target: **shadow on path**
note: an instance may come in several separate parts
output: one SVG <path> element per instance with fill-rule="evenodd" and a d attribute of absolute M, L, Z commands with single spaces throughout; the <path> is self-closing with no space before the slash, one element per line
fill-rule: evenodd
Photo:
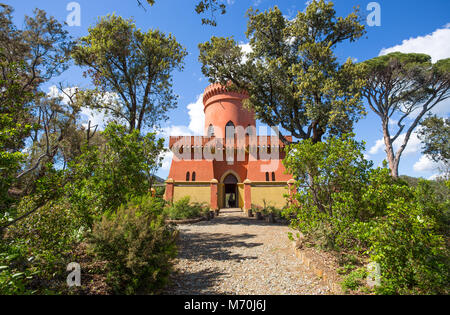
<path fill-rule="evenodd" d="M 202 269 L 190 271 L 189 268 L 183 268 L 171 276 L 171 280 L 172 284 L 166 289 L 166 294 L 172 294 L 177 295 L 190 294 L 194 295 L 201 294 L 233 294 L 230 292 L 217 292 L 218 282 L 222 277 L 227 277 L 227 273 L 216 267 L 215 261 L 225 261 L 237 263 L 247 260 L 254 260 L 259 258 L 251 255 L 246 255 L 246 249 L 263 246 L 263 243 L 254 242 L 250 241 L 257 235 L 246 233 L 238 234 L 214 233 L 214 226 L 221 224 L 232 224 L 242 219 L 245 221 L 250 221 L 236 213 L 229 213 L 229 217 L 225 216 L 221 216 L 211 221 L 205 221 L 194 224 L 197 226 L 211 226 L 211 232 L 199 232 L 195 230 L 194 225 L 186 225 L 182 227 L 178 243 L 179 247 L 179 251 L 178 258 L 185 263 L 200 264 Z"/>
<path fill-rule="evenodd" d="M 256 259 L 259 257 L 241 255 L 232 253 L 229 249 L 235 247 L 241 247 L 250 248 L 264 245 L 261 243 L 257 243 L 247 242 L 256 235 L 248 234 L 233 235 L 218 233 L 195 233 L 187 231 L 183 231 L 180 237 L 180 251 L 178 256 L 180 259 L 199 260 L 203 260 L 207 259 L 218 260 L 238 261 L 249 259 Z"/>

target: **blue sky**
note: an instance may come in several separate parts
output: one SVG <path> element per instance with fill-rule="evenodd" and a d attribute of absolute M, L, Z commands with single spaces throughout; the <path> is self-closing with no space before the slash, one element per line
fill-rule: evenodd
<path fill-rule="evenodd" d="M 77 0 L 81 9 L 81 25 L 68 27 L 71 36 L 76 38 L 87 34 L 88 27 L 95 24 L 97 18 L 114 12 L 121 16 L 134 18 L 137 26 L 145 31 L 151 28 L 173 34 L 188 51 L 184 72 L 174 72 L 174 91 L 179 96 L 178 108 L 170 113 L 170 120 L 165 126 L 163 135 L 171 135 L 198 133 L 203 129 L 201 95 L 208 83 L 201 73 L 201 66 L 198 61 L 198 44 L 209 40 L 211 36 L 232 36 L 244 45 L 247 41 L 245 35 L 247 20 L 244 14 L 250 6 L 263 10 L 277 5 L 287 17 L 294 17 L 298 10 L 302 11 L 306 6 L 306 1 L 236 0 L 224 0 L 228 5 L 228 13 L 223 16 L 217 16 L 218 27 L 202 26 L 200 16 L 194 13 L 195 0 L 156 0 L 155 6 L 147 7 L 146 11 L 138 7 L 135 0 Z M 335 53 L 342 61 L 349 57 L 363 61 L 391 51 L 418 52 L 430 54 L 434 61 L 443 58 L 450 58 L 450 0 L 378 0 L 381 10 L 381 26 L 367 27 L 367 35 L 356 43 L 342 44 Z M 366 141 L 367 155 L 378 167 L 385 157 L 382 142 L 381 124 L 379 118 L 369 110 L 369 114 L 358 123 L 355 130 L 358 139 Z M 2 2 L 12 6 L 15 10 L 14 16 L 17 24 L 22 26 L 24 14 L 31 15 L 33 9 L 37 7 L 56 17 L 61 22 L 66 21 L 68 15 L 67 6 L 72 1 L 66 0 L 7 0 Z M 429 178 L 437 173 L 436 166 L 420 153 L 420 142 L 413 136 L 400 163 L 400 174 Z M 82 70 L 72 66 L 67 72 L 47 85 L 46 90 L 61 81 L 70 86 L 90 87 L 90 82 L 82 77 Z M 363 14 L 368 14 L 367 7 L 371 0 L 334 0 L 337 14 L 343 16 L 351 12 L 354 6 L 359 5 Z M 435 112 L 441 116 L 447 116 L 450 112 L 450 100 L 439 106 Z M 158 175 L 165 178 L 169 172 L 170 158 L 167 158 Z M 102 115 L 96 115 L 93 119 L 102 120 Z"/>

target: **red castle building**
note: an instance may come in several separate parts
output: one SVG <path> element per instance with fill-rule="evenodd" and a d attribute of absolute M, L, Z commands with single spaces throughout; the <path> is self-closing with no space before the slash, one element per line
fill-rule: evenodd
<path fill-rule="evenodd" d="M 256 121 L 253 113 L 243 107 L 243 100 L 249 96 L 245 93 L 229 92 L 226 87 L 219 84 L 213 84 L 205 89 L 203 98 L 205 118 L 205 137 L 170 137 L 169 146 L 174 155 L 166 187 L 165 200 L 176 201 L 186 196 L 191 196 L 191 201 L 207 203 L 212 209 L 229 208 L 240 208 L 248 211 L 253 205 L 259 206 L 270 205 L 282 207 L 287 203 L 284 195 L 289 192 L 287 188 L 293 184 L 292 175 L 286 174 L 282 161 L 285 155 L 283 142 L 276 137 L 256 135 Z M 291 140 L 291 136 L 286 139 Z"/>

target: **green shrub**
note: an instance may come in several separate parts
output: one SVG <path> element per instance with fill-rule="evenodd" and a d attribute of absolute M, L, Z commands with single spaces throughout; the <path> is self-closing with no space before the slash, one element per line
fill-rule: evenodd
<path fill-rule="evenodd" d="M 101 135 L 105 143 L 100 146 L 87 146 L 83 147 L 81 156 L 70 164 L 70 175 L 72 179 L 67 188 L 70 193 L 70 199 L 73 209 L 77 211 L 85 223 L 89 227 L 107 211 L 114 211 L 121 205 L 127 202 L 130 196 L 141 195 L 148 193 L 148 174 L 160 164 L 159 156 L 163 149 L 163 140 L 156 140 L 155 134 L 149 133 L 144 137 L 136 130 L 129 134 L 126 127 L 111 123 Z"/>
<path fill-rule="evenodd" d="M 49 202 L 7 229 L 0 248 L 0 263 L 2 267 L 0 273 L 1 291 L 16 294 L 38 293 L 42 294 L 50 292 L 56 293 L 67 286 L 65 282 L 67 264 L 71 262 L 71 258 L 73 247 L 83 236 L 83 232 L 76 215 L 71 211 L 68 203 L 62 199 Z M 24 197 L 18 207 L 18 214 L 21 215 L 36 207 L 36 203 L 31 197 Z"/>
<path fill-rule="evenodd" d="M 294 176 L 298 190 L 294 197 L 296 202 L 289 208 L 285 210 L 285 216 L 294 217 L 291 224 L 305 235 L 313 238 L 318 245 L 328 248 L 346 247 L 351 246 L 352 241 L 349 232 L 355 221 L 367 216 L 365 208 L 360 206 L 362 196 L 369 180 L 369 171 L 372 164 L 364 159 L 362 152 L 364 147 L 349 136 L 345 136 L 341 139 L 331 138 L 322 143 L 314 143 L 310 140 L 305 140 L 289 147 L 289 151 L 284 162 L 287 169 Z"/>
<path fill-rule="evenodd" d="M 371 164 L 364 159 L 362 152 L 365 147 L 345 135 L 342 139 L 330 138 L 325 142 L 315 144 L 308 140 L 290 147 L 285 163 L 289 172 L 293 173 L 298 190 L 295 195 L 295 201 L 284 214 L 291 217 L 291 225 L 302 232 L 313 244 L 340 252 L 352 253 L 359 258 L 355 265 L 369 261 L 374 261 L 380 264 L 382 273 L 381 286 L 377 289 L 377 293 L 394 294 L 416 293 L 425 294 L 449 294 L 450 262 L 448 243 L 449 237 L 449 201 L 448 187 L 428 181 L 420 180 L 410 187 L 406 181 L 392 178 L 387 168 L 372 169 Z M 351 275 L 347 282 L 351 288 L 355 274 Z"/>
<path fill-rule="evenodd" d="M 205 214 L 206 211 L 209 211 L 209 208 L 203 204 L 199 203 L 190 203 L 190 197 L 185 197 L 167 207 L 164 212 L 169 219 L 176 220 L 189 219 L 196 218 L 200 217 Z"/>
<path fill-rule="evenodd" d="M 127 206 L 136 208 L 139 212 L 151 213 L 155 215 L 162 215 L 166 204 L 165 200 L 159 197 L 152 197 L 150 193 L 145 195 L 132 197 L 128 202 Z"/>
<path fill-rule="evenodd" d="M 378 292 L 386 294 L 449 294 L 450 264 L 450 255 L 443 236 L 437 233 L 438 228 L 436 219 L 428 214 L 415 201 L 407 201 L 403 198 L 399 198 L 388 205 L 387 215 L 379 219 L 378 223 L 372 231 L 370 252 L 372 260 L 380 263 L 382 275 L 382 284 Z"/>
<path fill-rule="evenodd" d="M 360 288 L 360 287 L 364 285 L 364 281 L 367 275 L 367 271 L 363 268 L 359 268 L 355 270 L 350 272 L 344 279 L 341 283 L 341 286 L 344 292 L 348 292 L 350 290 L 356 290 Z"/>
<path fill-rule="evenodd" d="M 34 276 L 38 275 L 39 271 L 30 266 L 30 260 L 25 242 L 22 240 L 18 239 L 13 241 L 9 241 L 3 240 L 0 244 L 0 295 L 27 295 L 36 293 L 35 290 L 30 289 L 30 283 Z"/>
<path fill-rule="evenodd" d="M 119 208 L 116 213 L 109 215 L 105 214 L 100 222 L 94 224 L 93 232 L 89 240 L 90 246 L 98 259 L 106 262 L 108 283 L 116 294 L 156 293 L 167 284 L 172 265 L 172 261 L 176 254 L 176 242 L 177 231 L 164 223 L 164 216 L 160 215 L 159 201 L 144 198 L 140 205 L 135 200 L 126 205 Z M 153 205 L 149 209 L 148 205 Z"/>

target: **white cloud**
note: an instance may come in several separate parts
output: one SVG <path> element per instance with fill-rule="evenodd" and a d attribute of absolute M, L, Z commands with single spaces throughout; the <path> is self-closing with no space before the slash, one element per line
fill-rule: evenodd
<path fill-rule="evenodd" d="M 168 151 L 162 154 L 163 159 L 162 163 L 161 170 L 165 170 L 166 171 L 170 170 L 171 165 L 173 157 L 173 152 L 169 150 Z"/>
<path fill-rule="evenodd" d="M 204 109 L 203 98 L 203 94 L 204 93 L 200 94 L 195 102 L 188 105 L 187 108 L 190 111 L 188 112 L 190 119 L 190 123 L 188 128 L 196 135 L 202 135 L 204 131 L 205 118 Z"/>
<path fill-rule="evenodd" d="M 176 136 L 189 136 L 193 135 L 192 131 L 186 126 L 180 125 L 171 125 L 173 126 L 164 127 L 160 133 L 165 137 Z"/>
<path fill-rule="evenodd" d="M 203 94 L 200 94 L 195 102 L 191 103 L 187 105 L 188 113 L 190 120 L 189 125 L 171 125 L 164 128 L 159 132 L 163 137 L 167 138 L 171 136 L 181 136 L 204 135 L 205 114 L 204 116 Z M 170 169 L 173 157 L 173 153 L 170 150 L 162 155 L 163 159 L 162 164 L 161 171 L 169 171 Z"/>
<path fill-rule="evenodd" d="M 424 36 L 420 36 L 413 38 L 403 40 L 401 44 L 388 48 L 384 48 L 380 51 L 379 55 L 385 55 L 389 53 L 395 52 L 410 53 L 424 53 L 430 55 L 432 58 L 433 63 L 441 59 L 450 58 L 450 23 L 446 25 L 445 24 L 444 28 L 438 29 L 432 33 Z"/>
<path fill-rule="evenodd" d="M 197 98 L 196 102 L 187 105 L 188 113 L 190 120 L 189 125 L 172 125 L 162 128 L 161 134 L 165 137 L 176 136 L 204 135 L 204 128 L 205 120 L 203 100 L 203 94 L 200 94 Z"/>
<path fill-rule="evenodd" d="M 369 153 L 370 155 L 374 155 L 377 154 L 382 151 L 385 147 L 384 140 L 382 139 L 376 141 L 375 145 L 370 148 Z"/>
<path fill-rule="evenodd" d="M 414 164 L 413 169 L 418 172 L 429 172 L 438 169 L 438 164 L 436 163 L 427 156 L 425 155 L 423 155 L 419 160 L 419 161 Z"/>
<path fill-rule="evenodd" d="M 249 55 L 252 51 L 253 53 L 252 46 L 251 48 L 250 43 L 245 43 L 241 42 L 239 45 L 241 48 L 244 54 L 242 61 L 242 63 L 246 63 L 248 59 L 248 53 Z"/>

